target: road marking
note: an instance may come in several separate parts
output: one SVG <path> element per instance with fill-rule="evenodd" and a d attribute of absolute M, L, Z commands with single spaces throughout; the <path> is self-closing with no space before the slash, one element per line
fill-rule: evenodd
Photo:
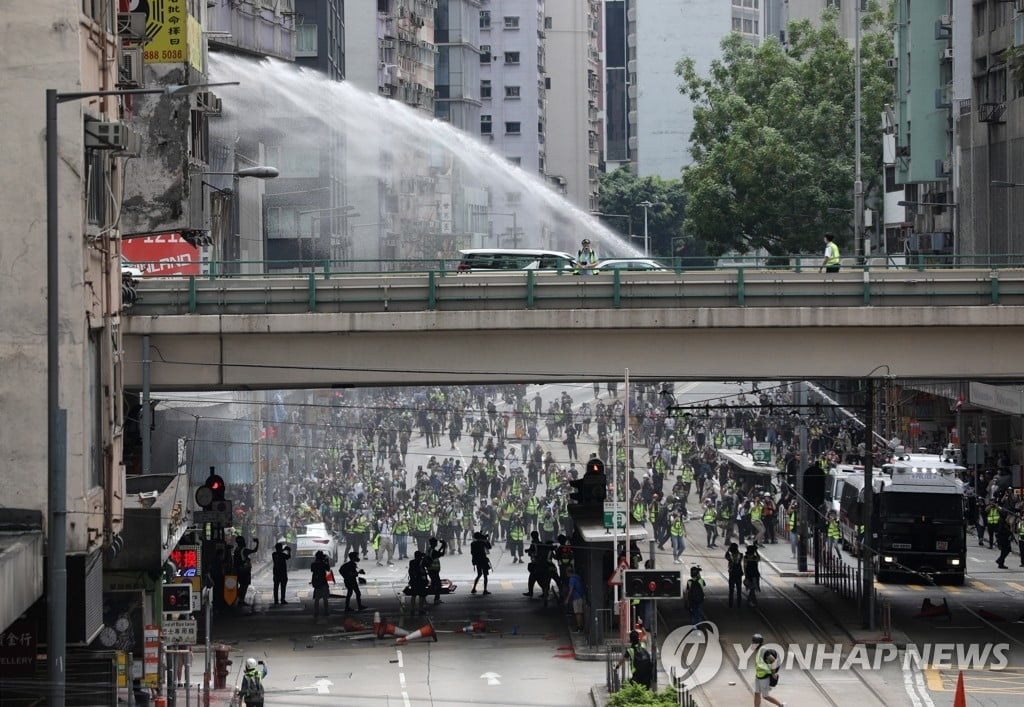
<path fill-rule="evenodd" d="M 913 678 L 910 671 L 903 669 L 903 675 L 904 687 L 913 707 L 922 707 L 922 703 L 918 695 L 914 685 Z"/>
<path fill-rule="evenodd" d="M 1006 584 L 1012 588 L 1020 591 L 1024 591 L 1024 585 L 1014 582 L 1007 581 Z"/>
<path fill-rule="evenodd" d="M 959 593 L 963 591 L 962 587 L 957 586 L 953 585 L 948 585 L 943 588 L 952 593 Z"/>
<path fill-rule="evenodd" d="M 487 686 L 494 686 L 501 685 L 500 679 L 501 675 L 494 672 L 488 672 L 478 676 L 482 679 L 487 679 Z"/>
<path fill-rule="evenodd" d="M 924 587 L 920 585 L 914 584 L 910 584 L 906 585 L 908 589 L 915 591 L 924 591 Z"/>
<path fill-rule="evenodd" d="M 973 586 L 984 591 L 995 591 L 992 587 L 980 581 L 976 580 L 971 580 L 970 583 Z"/>
<path fill-rule="evenodd" d="M 402 695 L 404 707 L 411 707 L 411 703 L 407 692 L 404 691 L 400 694 Z"/>
<path fill-rule="evenodd" d="M 404 672 L 400 672 L 399 675 L 399 680 L 401 688 L 404 690 L 406 686 L 406 680 Z"/>
<path fill-rule="evenodd" d="M 925 707 L 934 707 L 934 703 L 929 696 L 924 680 L 923 671 L 915 669 L 913 671 L 917 690 L 921 698 L 922 705 Z"/>
<path fill-rule="evenodd" d="M 500 583 L 501 588 L 506 590 L 510 590 L 514 589 L 514 585 L 512 581 L 508 580 L 502 580 Z"/>
<path fill-rule="evenodd" d="M 398 667 L 403 669 L 404 665 L 403 652 L 400 650 L 396 650 L 397 655 Z"/>

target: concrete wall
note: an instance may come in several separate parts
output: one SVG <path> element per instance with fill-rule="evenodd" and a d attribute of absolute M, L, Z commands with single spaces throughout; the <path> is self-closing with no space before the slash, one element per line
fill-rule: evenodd
<path fill-rule="evenodd" d="M 88 31 L 79 4 L 58 0 L 18 1 L 6 5 L 0 29 L 0 98 L 5 120 L 4 157 L 0 171 L 0 208 L 6 220 L 0 247 L 0 399 L 5 414 L 0 429 L 0 448 L 5 504 L 45 511 L 47 490 L 46 251 L 44 90 L 50 88 L 68 91 L 113 90 L 112 61 L 101 65 L 101 57 L 114 55 L 114 45 L 107 34 Z M 116 98 L 66 102 L 58 108 L 60 336 L 60 406 L 68 410 L 68 459 L 69 552 L 87 552 L 102 542 L 104 503 L 121 492 L 121 397 L 113 362 L 121 343 L 116 325 L 121 303 L 117 231 L 101 232 L 95 225 L 87 228 L 84 195 L 83 116 L 116 120 Z M 117 199 L 121 176 L 115 159 L 111 179 Z M 110 510 L 119 518 L 119 506 Z"/>
<path fill-rule="evenodd" d="M 732 4 L 721 0 L 645 0 L 636 6 L 636 52 L 637 92 L 636 109 L 638 113 L 637 167 L 639 176 L 680 177 L 681 169 L 692 162 L 689 150 L 689 137 L 693 127 L 693 106 L 689 99 L 678 91 L 680 80 L 674 71 L 677 61 L 687 56 L 695 59 L 698 71 L 705 72 L 713 58 L 719 55 L 720 40 L 731 30 Z"/>

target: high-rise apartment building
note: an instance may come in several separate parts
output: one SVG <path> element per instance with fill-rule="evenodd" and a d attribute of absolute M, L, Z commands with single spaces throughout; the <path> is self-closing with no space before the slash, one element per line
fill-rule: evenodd
<path fill-rule="evenodd" d="M 601 3 L 596 0 L 565 0 L 547 3 L 544 34 L 548 62 L 547 73 L 550 85 L 547 119 L 547 176 L 552 185 L 562 191 L 568 200 L 581 209 L 591 211 L 598 209 L 599 168 L 602 143 L 600 121 L 602 104 L 600 39 Z"/>

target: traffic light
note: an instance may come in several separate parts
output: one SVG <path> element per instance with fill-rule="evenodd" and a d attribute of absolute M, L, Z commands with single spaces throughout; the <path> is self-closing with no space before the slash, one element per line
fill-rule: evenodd
<path fill-rule="evenodd" d="M 623 584 L 625 597 L 642 599 L 657 598 L 682 598 L 682 587 L 681 574 L 679 570 L 626 570 Z"/>
<path fill-rule="evenodd" d="M 603 503 L 607 493 L 607 483 L 603 461 L 597 458 L 593 458 L 587 461 L 584 475 L 579 479 L 569 481 L 575 491 L 570 494 L 570 502 L 583 506 L 595 506 Z"/>
<path fill-rule="evenodd" d="M 200 486 L 195 493 L 195 499 L 197 504 L 205 510 L 215 510 L 215 502 L 225 502 L 225 492 L 226 488 L 224 480 L 220 476 L 215 473 L 215 467 L 211 466 L 209 475 L 203 486 Z"/>
<path fill-rule="evenodd" d="M 191 612 L 191 602 L 192 584 L 167 584 L 162 586 L 162 610 L 166 613 L 173 613 L 178 614 Z"/>

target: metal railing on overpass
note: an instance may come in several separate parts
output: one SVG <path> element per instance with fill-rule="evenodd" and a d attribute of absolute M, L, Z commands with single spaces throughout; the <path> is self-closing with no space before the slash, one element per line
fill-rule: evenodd
<path fill-rule="evenodd" d="M 208 274 L 144 278 L 138 286 L 139 301 L 127 312 L 132 315 L 208 314 L 278 314 L 304 312 L 371 312 L 554 309 L 636 309 L 658 307 L 865 307 L 1024 305 L 1024 256 L 981 256 L 970 261 L 919 261 L 910 266 L 882 261 L 844 268 L 840 273 L 821 274 L 814 268 L 761 258 L 737 258 L 710 266 L 707 260 L 675 259 L 666 270 L 612 270 L 588 276 L 575 276 L 571 270 L 456 272 L 457 260 L 407 260 L 286 263 L 294 267 L 286 271 L 272 263 L 230 263 L 231 269 L 256 270 L 269 268 L 269 272 L 223 274 L 224 264 L 208 263 Z"/>

